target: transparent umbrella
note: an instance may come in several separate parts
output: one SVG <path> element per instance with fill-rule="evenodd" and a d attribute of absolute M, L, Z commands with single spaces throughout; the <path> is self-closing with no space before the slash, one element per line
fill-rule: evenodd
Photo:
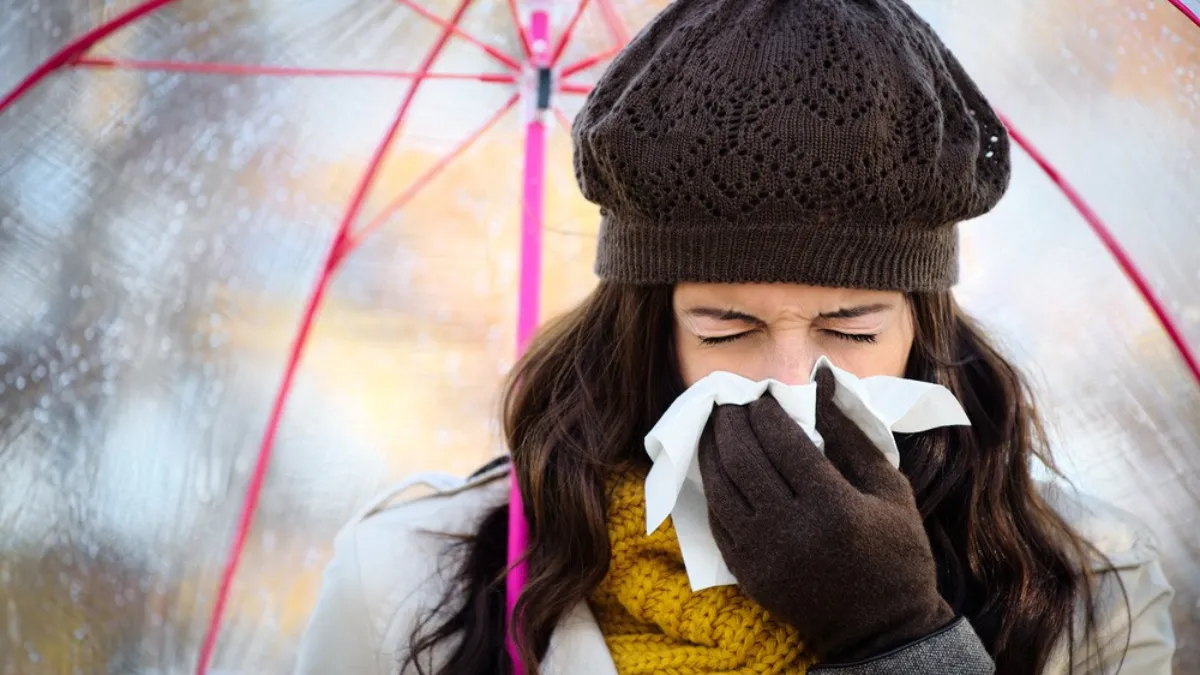
<path fill-rule="evenodd" d="M 287 672 L 336 529 L 377 489 L 417 470 L 466 472 L 503 449 L 492 421 L 498 382 L 539 318 L 566 309 L 589 291 L 597 215 L 574 188 L 566 126 L 608 59 L 665 2 L 408 0 L 63 2 L 11 4 L 0 16 L 0 431 L 0 623 L 0 673 L 119 672 Z M 1200 568 L 1200 397 L 1194 355 L 1200 343 L 1199 91 L 1200 26 L 1186 1 L 1018 0 L 1008 3 L 914 2 L 974 73 L 1030 152 L 1017 158 L 1013 190 L 996 212 L 965 227 L 962 300 L 1008 341 L 1011 353 L 1034 374 L 1068 474 L 1081 486 L 1143 516 L 1158 531 L 1178 599 L 1179 672 L 1200 672 Z"/>

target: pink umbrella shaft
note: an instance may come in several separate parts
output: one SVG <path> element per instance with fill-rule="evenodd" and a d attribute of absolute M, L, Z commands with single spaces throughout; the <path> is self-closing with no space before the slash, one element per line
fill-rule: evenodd
<path fill-rule="evenodd" d="M 526 130 L 522 220 L 521 255 L 517 343 L 519 352 L 524 352 L 537 327 L 540 301 L 545 162 L 545 131 L 541 73 L 538 73 L 538 103 Z M 506 581 L 507 648 L 513 665 L 513 672 L 518 675 L 526 672 L 514 638 L 515 608 L 528 576 L 527 564 L 522 559 L 528 545 L 528 528 L 515 467 L 511 472 L 508 549 L 509 572 Z M 531 17 L 530 35 L 533 67 L 539 70 L 549 67 L 549 16 L 544 8 L 535 8 Z"/>
<path fill-rule="evenodd" d="M 540 300 L 542 245 L 544 175 L 545 165 L 545 126 L 540 117 L 528 124 L 525 145 L 525 166 L 521 245 L 521 257 L 517 344 L 519 353 L 524 353 L 537 328 Z"/>

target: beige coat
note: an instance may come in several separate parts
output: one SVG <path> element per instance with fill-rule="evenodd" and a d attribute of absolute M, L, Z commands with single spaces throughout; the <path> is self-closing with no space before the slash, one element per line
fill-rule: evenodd
<path fill-rule="evenodd" d="M 473 533 L 485 512 L 508 499 L 507 469 L 499 468 L 467 483 L 443 474 L 421 476 L 383 495 L 344 527 L 336 539 L 334 556 L 326 570 L 321 593 L 302 643 L 295 675 L 399 675 L 399 664 L 416 619 L 441 597 L 452 569 L 443 567 L 442 542 L 424 532 Z M 1043 493 L 1068 522 L 1110 558 L 1117 571 L 1101 572 L 1101 665 L 1095 661 L 1069 670 L 1061 652 L 1046 672 L 1055 675 L 1112 673 L 1129 637 L 1122 673 L 1133 675 L 1169 675 L 1174 642 L 1168 607 L 1172 592 L 1161 571 L 1154 544 L 1130 516 L 1090 498 L 1047 486 Z M 617 675 L 606 645 L 586 603 L 582 603 L 556 628 L 542 672 L 548 675 Z M 421 483 L 434 490 L 433 494 L 402 502 L 400 494 Z M 1123 581 L 1129 599 L 1128 614 L 1116 580 Z"/>

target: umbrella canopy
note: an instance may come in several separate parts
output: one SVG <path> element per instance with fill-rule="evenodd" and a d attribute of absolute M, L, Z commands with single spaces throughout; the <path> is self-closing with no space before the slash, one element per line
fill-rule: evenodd
<path fill-rule="evenodd" d="M 212 672 L 287 672 L 336 529 L 377 489 L 419 469 L 465 472 L 503 449 L 494 423 L 497 388 L 537 317 L 563 311 L 589 292 L 597 215 L 574 188 L 566 126 L 613 52 L 665 2 L 404 0 L 73 2 L 26 3 L 0 17 L 0 516 L 1 673 L 114 672 L 184 673 L 212 657 Z M 1200 394 L 1193 356 L 1200 347 L 1200 133 L 1200 26 L 1189 0 L 1024 0 L 982 4 L 915 1 L 1000 108 L 1029 152 L 1017 157 L 1012 192 L 997 211 L 965 228 L 962 297 L 1034 376 L 1066 470 L 1080 486 L 1141 515 L 1155 527 L 1175 585 L 1180 673 L 1200 669 L 1200 546 Z"/>

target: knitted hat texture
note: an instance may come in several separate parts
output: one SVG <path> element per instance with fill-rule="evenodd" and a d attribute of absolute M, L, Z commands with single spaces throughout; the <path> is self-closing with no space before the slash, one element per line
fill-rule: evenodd
<path fill-rule="evenodd" d="M 948 289 L 957 279 L 957 223 L 990 211 L 1005 192 L 1010 176 L 1009 137 L 982 93 L 926 22 L 900 0 L 675 0 L 620 53 L 592 91 L 574 126 L 576 177 L 585 197 L 600 206 L 602 219 L 596 269 L 600 278 L 635 284 L 698 282 L 778 282 L 909 291 Z"/>

